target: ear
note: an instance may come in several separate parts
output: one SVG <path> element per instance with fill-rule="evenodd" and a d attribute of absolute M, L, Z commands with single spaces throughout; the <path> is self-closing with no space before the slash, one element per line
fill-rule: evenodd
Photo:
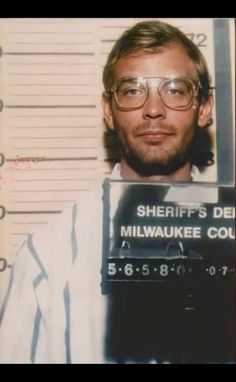
<path fill-rule="evenodd" d="M 113 116 L 112 113 L 111 100 L 109 96 L 109 94 L 104 91 L 102 95 L 102 103 L 104 118 L 107 124 L 110 129 L 114 130 Z"/>
<path fill-rule="evenodd" d="M 211 96 L 209 96 L 207 100 L 199 106 L 198 117 L 198 125 L 199 127 L 203 127 L 207 126 L 212 118 L 212 112 L 214 104 L 213 97 Z"/>

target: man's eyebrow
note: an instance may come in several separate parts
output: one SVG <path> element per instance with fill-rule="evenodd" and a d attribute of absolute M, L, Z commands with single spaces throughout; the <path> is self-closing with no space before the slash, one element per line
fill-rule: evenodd
<path fill-rule="evenodd" d="M 132 81 L 132 80 L 134 81 L 138 79 L 139 78 L 143 78 L 140 76 L 126 76 L 118 78 L 116 82 L 118 82 L 130 80 Z"/>

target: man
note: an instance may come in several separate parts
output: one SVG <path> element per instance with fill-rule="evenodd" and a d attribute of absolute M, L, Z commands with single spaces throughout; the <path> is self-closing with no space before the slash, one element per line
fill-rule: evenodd
<path fill-rule="evenodd" d="M 103 78 L 105 89 L 103 100 L 104 118 L 109 128 L 117 133 L 122 148 L 120 164 L 115 166 L 112 177 L 127 180 L 140 180 L 160 182 L 190 182 L 197 179 L 198 170 L 196 166 L 204 166 L 212 163 L 212 153 L 206 148 L 209 144 L 209 140 L 205 139 L 205 128 L 210 124 L 213 104 L 209 75 L 205 61 L 198 48 L 177 29 L 170 25 L 157 21 L 148 21 L 139 23 L 124 33 L 114 46 L 105 65 Z M 119 359 L 110 359 L 104 355 L 104 340 L 106 332 L 107 297 L 101 295 L 102 223 L 102 190 L 100 186 L 97 190 L 90 192 L 70 209 L 65 210 L 58 221 L 52 221 L 46 230 L 28 238 L 22 245 L 17 255 L 8 290 L 0 315 L 1 324 L 0 339 L 0 362 L 77 363 L 119 362 Z"/>

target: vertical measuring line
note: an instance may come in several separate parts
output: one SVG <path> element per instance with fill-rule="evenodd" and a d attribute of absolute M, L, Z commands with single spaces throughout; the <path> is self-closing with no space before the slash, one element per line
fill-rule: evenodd
<path fill-rule="evenodd" d="M 230 37 L 229 20 L 225 19 L 216 19 L 214 22 L 214 35 L 215 57 L 216 96 L 216 106 L 217 128 L 217 158 L 218 180 L 219 183 L 233 183 L 234 153 L 233 130 L 232 105 L 232 89 L 231 66 L 232 65 L 230 55 Z"/>

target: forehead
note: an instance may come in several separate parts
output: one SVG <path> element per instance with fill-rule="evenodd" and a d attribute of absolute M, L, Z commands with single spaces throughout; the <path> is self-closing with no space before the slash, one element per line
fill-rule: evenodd
<path fill-rule="evenodd" d="M 163 47 L 156 52 L 152 53 L 147 52 L 135 53 L 123 57 L 118 60 L 115 67 L 115 81 L 123 77 L 130 77 L 128 76 L 137 77 L 174 77 L 182 76 L 185 77 L 197 78 L 197 73 L 195 65 L 182 46 L 177 44 L 170 45 L 172 46 Z"/>

